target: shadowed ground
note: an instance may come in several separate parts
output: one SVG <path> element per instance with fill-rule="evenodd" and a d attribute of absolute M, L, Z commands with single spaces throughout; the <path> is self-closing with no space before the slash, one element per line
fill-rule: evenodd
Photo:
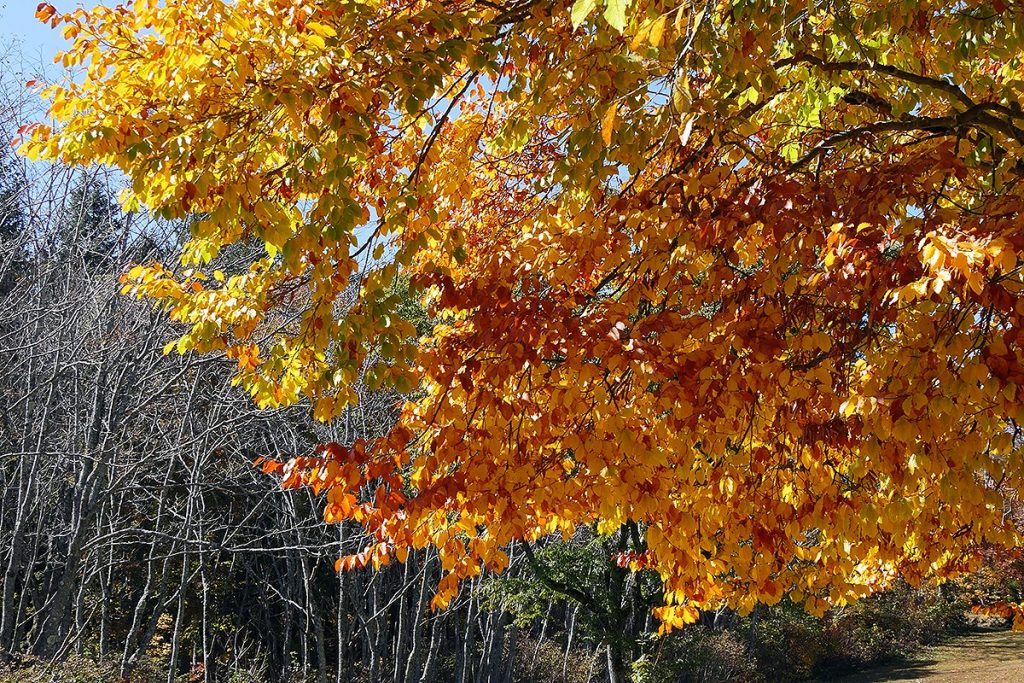
<path fill-rule="evenodd" d="M 1024 683 L 1024 632 L 991 631 L 976 633 L 956 638 L 945 644 L 925 648 L 913 660 L 837 679 L 843 683 L 879 683 L 887 681 L 927 681 L 937 683 Z"/>

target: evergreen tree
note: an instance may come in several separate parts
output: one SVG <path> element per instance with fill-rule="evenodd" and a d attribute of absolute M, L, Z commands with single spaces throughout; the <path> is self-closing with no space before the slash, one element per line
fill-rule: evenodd
<path fill-rule="evenodd" d="M 115 256 L 125 235 L 125 216 L 115 200 L 109 188 L 102 179 L 95 176 L 84 176 L 71 191 L 61 219 L 60 236 L 62 244 L 67 248 L 79 250 L 85 262 L 93 267 L 109 261 Z"/>
<path fill-rule="evenodd" d="M 26 223 L 24 204 L 24 193 L 26 181 L 18 162 L 5 147 L 0 152 L 0 239 L 6 241 L 20 235 Z"/>
<path fill-rule="evenodd" d="M 27 222 L 25 207 L 25 198 L 26 178 L 16 158 L 6 149 L 1 149 L 0 154 L 0 296 L 4 296 L 11 291 L 18 277 L 25 269 L 27 263 L 25 246 L 22 239 L 25 226 Z"/>

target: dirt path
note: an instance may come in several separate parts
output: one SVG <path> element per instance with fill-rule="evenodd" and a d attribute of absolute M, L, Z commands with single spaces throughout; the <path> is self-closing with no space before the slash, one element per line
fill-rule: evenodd
<path fill-rule="evenodd" d="M 933 683 L 1024 683 L 1024 632 L 993 631 L 976 633 L 956 638 L 945 644 L 924 649 L 913 660 L 900 664 L 864 672 L 856 675 L 837 679 L 843 683 L 880 683 L 890 681 L 926 681 Z"/>

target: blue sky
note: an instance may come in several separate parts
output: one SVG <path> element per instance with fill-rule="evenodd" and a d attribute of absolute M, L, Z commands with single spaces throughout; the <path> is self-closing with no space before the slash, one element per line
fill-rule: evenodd
<path fill-rule="evenodd" d="M 20 53 L 28 64 L 51 64 L 53 55 L 64 46 L 59 29 L 54 30 L 36 20 L 34 15 L 39 0 L 0 0 L 0 46 L 13 49 L 14 54 Z M 90 6 L 101 3 L 92 1 L 82 2 L 78 0 L 48 0 L 60 11 L 70 11 L 83 4 Z"/>

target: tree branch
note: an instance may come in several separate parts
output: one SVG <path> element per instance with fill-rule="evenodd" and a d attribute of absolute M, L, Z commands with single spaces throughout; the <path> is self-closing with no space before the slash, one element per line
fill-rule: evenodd
<path fill-rule="evenodd" d="M 554 579 L 543 565 L 536 557 L 529 543 L 525 541 L 520 541 L 530 567 L 541 582 L 552 591 L 574 600 L 596 613 L 602 614 L 606 612 L 591 595 L 581 589 L 569 585 Z"/>

